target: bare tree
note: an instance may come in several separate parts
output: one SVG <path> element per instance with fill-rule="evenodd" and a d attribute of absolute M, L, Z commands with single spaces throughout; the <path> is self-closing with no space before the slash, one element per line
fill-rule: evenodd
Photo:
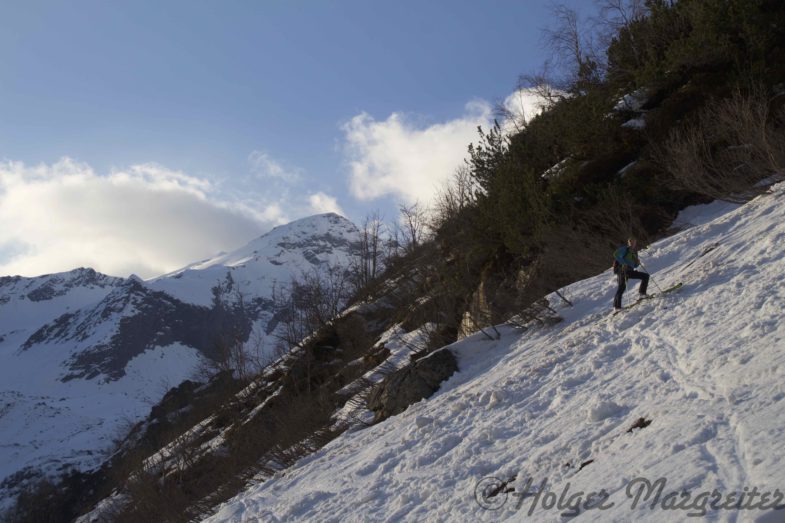
<path fill-rule="evenodd" d="M 597 0 L 595 3 L 599 11 L 600 16 L 606 25 L 617 32 L 623 28 L 628 27 L 633 23 L 641 20 L 646 17 L 649 11 L 647 6 L 645 0 Z"/>
<path fill-rule="evenodd" d="M 428 219 L 427 210 L 419 201 L 409 205 L 400 204 L 399 208 L 400 214 L 402 239 L 406 250 L 410 252 L 418 247 L 426 238 L 428 231 Z"/>
<path fill-rule="evenodd" d="M 194 378 L 207 383 L 215 374 L 222 372 L 231 372 L 239 380 L 248 381 L 260 370 L 247 351 L 246 342 L 248 335 L 247 325 L 255 316 L 252 303 L 247 298 L 236 282 L 228 275 L 226 281 L 213 289 L 213 303 L 214 311 L 222 317 L 219 330 L 212 341 L 212 356 L 208 359 L 203 359 L 194 373 Z"/>
<path fill-rule="evenodd" d="M 276 314 L 281 319 L 276 336 L 286 344 L 287 349 L 301 347 L 304 340 L 310 335 L 333 320 L 339 313 L 350 296 L 350 289 L 348 275 L 342 267 L 327 266 L 303 272 L 299 278 L 293 278 L 286 286 L 275 286 L 273 292 Z"/>
<path fill-rule="evenodd" d="M 597 35 L 605 49 L 610 43 L 612 38 L 617 37 L 620 32 L 646 17 L 649 11 L 645 0 L 595 0 L 599 15 L 592 20 L 597 31 Z M 640 64 L 643 50 L 630 32 L 630 43 L 637 63 Z"/>
<path fill-rule="evenodd" d="M 244 348 L 245 356 L 249 364 L 248 366 L 252 371 L 254 375 L 278 359 L 281 355 L 275 349 L 274 345 L 259 324 L 255 322 Z"/>
<path fill-rule="evenodd" d="M 562 4 L 553 4 L 551 8 L 551 17 L 557 22 L 555 27 L 546 28 L 543 32 L 546 43 L 562 66 L 567 65 L 574 69 L 581 64 L 584 58 L 584 45 L 578 27 L 578 15 L 576 11 Z"/>
<path fill-rule="evenodd" d="M 555 23 L 553 27 L 547 28 L 542 32 L 545 43 L 551 50 L 558 66 L 566 73 L 566 82 L 563 87 L 569 91 L 581 91 L 584 84 L 597 82 L 602 73 L 604 60 L 602 51 L 597 44 L 591 33 L 580 28 L 578 12 L 564 4 L 553 4 L 551 8 L 551 16 Z"/>
<path fill-rule="evenodd" d="M 772 114 L 771 105 L 764 87 L 754 86 L 747 93 L 737 90 L 730 98 L 709 103 L 691 123 L 673 131 L 663 146 L 654 146 L 654 156 L 673 176 L 676 187 L 719 199 L 743 203 L 763 188 L 754 186 L 760 181 L 770 177 L 782 177 L 785 162 L 785 112 L 781 109 Z"/>
<path fill-rule="evenodd" d="M 360 231 L 360 240 L 356 249 L 352 265 L 355 289 L 359 289 L 367 285 L 375 279 L 381 271 L 383 266 L 383 244 L 384 240 L 383 236 L 385 227 L 380 212 L 376 210 L 366 216 Z"/>
<path fill-rule="evenodd" d="M 457 219 L 463 210 L 476 203 L 477 187 L 468 165 L 463 164 L 457 168 L 450 179 L 445 183 L 437 193 L 433 204 L 433 208 L 430 218 L 429 228 L 436 231 L 450 221 Z"/>
<path fill-rule="evenodd" d="M 554 76 L 554 72 L 550 61 L 545 61 L 537 72 L 530 73 L 521 75 L 518 80 L 517 90 L 527 90 L 533 93 L 539 98 L 543 100 L 545 106 L 549 106 L 563 99 L 566 93 L 558 87 L 559 82 Z"/>
<path fill-rule="evenodd" d="M 390 267 L 396 259 L 400 257 L 402 253 L 403 241 L 402 229 L 399 223 L 395 222 L 387 226 L 386 231 L 387 235 L 383 243 L 383 258 L 385 267 Z"/>

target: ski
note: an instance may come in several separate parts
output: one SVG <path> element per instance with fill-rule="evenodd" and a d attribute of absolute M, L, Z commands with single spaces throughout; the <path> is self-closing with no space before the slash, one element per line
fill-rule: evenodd
<path fill-rule="evenodd" d="M 683 286 L 683 282 L 680 282 L 676 284 L 667 289 L 666 289 L 660 293 L 659 294 L 659 296 L 660 295 L 672 292 L 676 290 L 677 290 Z M 658 294 L 656 294 L 653 296 L 657 296 Z"/>
<path fill-rule="evenodd" d="M 650 300 L 673 292 L 679 289 L 684 285 L 680 282 L 658 293 L 650 294 L 640 298 L 635 302 L 620 309 L 614 310 L 613 315 L 615 315 L 627 310 L 642 302 Z"/>

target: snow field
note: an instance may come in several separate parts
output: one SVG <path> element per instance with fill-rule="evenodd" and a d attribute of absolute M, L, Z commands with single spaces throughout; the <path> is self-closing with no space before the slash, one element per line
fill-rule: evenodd
<path fill-rule="evenodd" d="M 769 492 L 769 503 L 778 489 L 785 490 L 785 456 L 780 447 L 785 438 L 785 325 L 780 320 L 785 300 L 785 184 L 778 184 L 768 193 L 738 208 L 716 204 L 689 209 L 691 228 L 652 245 L 640 255 L 662 289 L 682 280 L 684 287 L 678 292 L 645 302 L 617 316 L 610 315 L 615 284 L 609 271 L 561 290 L 576 306 L 568 307 L 554 296 L 548 297 L 565 320 L 557 325 L 524 331 L 501 325 L 499 341 L 476 334 L 449 347 L 457 355 L 460 370 L 432 397 L 375 426 L 343 434 L 320 451 L 222 505 L 208 521 L 308 521 L 331 522 L 400 521 L 564 521 L 568 512 L 576 521 L 784 521 L 785 511 L 765 510 L 712 509 L 706 502 L 715 488 L 725 502 L 732 493 Z M 663 492 L 657 503 L 634 503 L 635 487 L 664 478 Z M 486 477 L 496 478 L 516 491 L 492 496 L 475 487 Z M 547 493 L 583 493 L 565 508 L 552 507 Z M 673 509 L 683 489 L 690 492 L 689 505 Z M 588 493 L 601 491 L 606 494 L 587 504 Z M 650 425 L 629 430 L 641 418 Z M 636 289 L 632 284 L 624 299 L 629 301 Z"/>

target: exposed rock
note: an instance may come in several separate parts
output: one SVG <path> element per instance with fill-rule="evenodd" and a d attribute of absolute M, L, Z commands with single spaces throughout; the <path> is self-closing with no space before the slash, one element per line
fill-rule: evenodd
<path fill-rule="evenodd" d="M 458 331 L 457 340 L 462 339 L 480 330 L 505 321 L 510 312 L 518 307 L 520 297 L 535 278 L 537 269 L 537 264 L 526 265 L 510 273 L 495 264 L 490 264 L 483 270 L 478 287 L 472 295 L 467 309 L 464 313 Z"/>
<path fill-rule="evenodd" d="M 442 349 L 426 357 L 422 358 L 391 374 L 371 389 L 367 402 L 368 408 L 375 413 L 374 422 L 378 422 L 404 411 L 410 405 L 425 398 L 429 397 L 439 388 L 440 384 L 458 370 L 457 362 L 453 354 L 447 349 Z"/>
<path fill-rule="evenodd" d="M 650 425 L 652 421 L 652 420 L 648 419 L 648 420 L 643 417 L 641 417 L 636 420 L 636 422 L 625 432 L 629 433 L 633 433 L 634 429 L 641 428 L 641 429 L 646 427 Z"/>
<path fill-rule="evenodd" d="M 488 326 L 491 315 L 491 309 L 486 294 L 486 281 L 482 280 L 477 289 L 472 295 L 468 310 L 464 312 L 458 331 L 457 339 L 460 340 L 476 332 L 481 328 Z"/>

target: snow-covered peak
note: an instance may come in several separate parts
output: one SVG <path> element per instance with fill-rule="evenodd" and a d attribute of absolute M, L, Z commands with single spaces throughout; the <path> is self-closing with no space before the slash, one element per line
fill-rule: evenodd
<path fill-rule="evenodd" d="M 181 269 L 152 280 L 154 281 L 175 276 L 189 270 L 202 270 L 217 266 L 234 267 L 262 259 L 275 260 L 285 251 L 296 249 L 302 250 L 311 247 L 347 247 L 349 243 L 357 238 L 357 228 L 352 222 L 341 216 L 334 213 L 327 213 L 303 218 L 284 225 L 277 226 L 267 233 L 251 241 L 244 246 L 231 252 L 219 254 L 212 258 L 191 264 Z"/>
<path fill-rule="evenodd" d="M 331 266 L 348 268 L 355 244 L 359 239 L 359 231 L 352 222 L 334 213 L 329 213 L 304 218 L 275 228 L 238 249 L 188 266 L 147 282 L 151 288 L 165 292 L 185 302 L 206 306 L 210 305 L 214 297 L 213 289 L 230 280 L 234 289 L 226 289 L 227 292 L 239 291 L 245 295 L 270 297 L 274 285 L 287 283 L 304 272 Z"/>
<path fill-rule="evenodd" d="M 271 231 L 254 241 L 260 240 L 266 238 L 274 239 L 292 237 L 335 235 L 340 236 L 357 230 L 357 227 L 349 220 L 335 213 L 324 213 L 303 218 L 293 221 L 287 224 L 274 227 Z"/>
<path fill-rule="evenodd" d="M 8 276 L 0 277 L 0 301 L 10 299 L 14 297 L 36 301 L 50 300 L 63 295 L 76 288 L 105 288 L 114 286 L 122 283 L 123 279 L 102 274 L 90 268 L 78 268 L 69 271 L 44 275 L 36 277 Z"/>

